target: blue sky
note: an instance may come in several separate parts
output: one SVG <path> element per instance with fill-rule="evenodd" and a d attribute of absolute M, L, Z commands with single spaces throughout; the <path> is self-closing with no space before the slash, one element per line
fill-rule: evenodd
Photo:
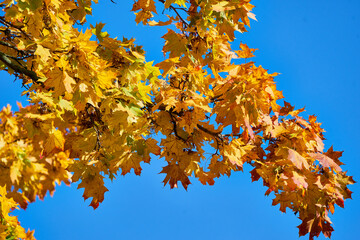
<path fill-rule="evenodd" d="M 26 211 L 17 212 L 22 225 L 34 230 L 38 240 L 77 239 L 237 239 L 250 240 L 272 239 L 281 240 L 298 239 L 298 231 L 296 227 L 300 222 L 293 213 L 282 214 L 277 207 L 271 206 L 272 196 L 264 197 L 265 189 L 260 182 L 251 183 L 250 168 L 245 167 L 243 172 L 234 173 L 230 178 L 224 177 L 217 180 L 214 186 L 204 186 L 193 178 L 187 192 L 182 188 L 170 190 L 169 186 L 163 187 L 162 181 L 164 177 L 160 172 L 164 163 L 160 160 L 154 159 L 150 165 L 143 165 L 143 174 L 139 177 L 133 174 L 125 177 L 120 176 L 112 183 L 107 181 L 108 190 L 104 201 L 96 211 L 89 207 L 90 200 L 84 202 L 82 196 L 83 190 L 77 190 L 75 184 L 71 187 L 63 186 L 58 187 L 53 197 L 49 197 L 31 204 Z M 283 91 L 286 100 L 300 108 L 305 106 L 308 114 L 315 114 L 326 130 L 326 148 L 334 145 L 334 150 L 344 150 L 342 161 L 347 165 L 343 166 L 356 181 L 360 181 L 359 156 L 360 145 L 357 138 L 360 134 L 359 120 L 360 116 L 360 75 L 360 45 L 360 0 L 344 0 L 340 2 L 333 0 L 271 0 L 265 1 L 253 0 L 258 21 L 253 21 L 248 33 L 238 34 L 234 46 L 238 46 L 241 41 L 253 48 L 258 48 L 254 61 L 270 71 L 282 73 L 276 79 L 279 89 Z M 137 43 L 144 46 L 147 61 L 160 62 L 163 58 L 161 50 L 163 41 L 160 37 L 166 32 L 166 28 L 137 26 L 134 22 L 134 15 L 130 12 L 132 1 L 124 1 L 118 0 L 116 5 L 106 0 L 96 7 L 89 22 L 95 23 L 100 21 L 106 23 L 105 29 L 113 37 L 135 37 Z M 353 199 L 345 201 L 345 209 L 337 208 L 332 219 L 335 230 L 332 239 L 356 240 L 360 235 L 360 188 L 358 183 L 349 188 L 354 192 Z M 25 105 L 26 99 L 18 97 L 22 90 L 18 83 L 4 73 L 0 73 L 2 90 L 0 97 L 0 105 L 15 104 L 18 99 Z M 322 235 L 319 239 L 325 239 Z"/>

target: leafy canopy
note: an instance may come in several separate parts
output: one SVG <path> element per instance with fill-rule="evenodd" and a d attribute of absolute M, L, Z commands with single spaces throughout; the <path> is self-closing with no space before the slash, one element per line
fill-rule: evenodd
<path fill-rule="evenodd" d="M 341 169 L 340 152 L 329 149 L 324 151 L 324 131 L 314 115 L 306 119 L 299 115 L 304 109 L 295 110 L 287 101 L 281 107 L 278 100 L 284 98 L 274 83 L 275 74 L 269 74 L 262 66 L 257 66 L 250 60 L 255 50 L 242 43 L 237 51 L 231 47 L 235 32 L 246 32 L 251 19 L 256 19 L 249 0 L 136 0 L 133 6 L 136 22 L 151 26 L 167 26 L 163 50 L 165 60 L 155 65 L 145 61 L 143 48 L 135 44 L 133 39 L 115 39 L 103 30 L 105 24 L 99 23 L 83 32 L 76 26 L 84 23 L 94 1 L 86 0 L 5 0 L 1 2 L 0 31 L 0 68 L 21 80 L 30 104 L 15 112 L 7 105 L 0 113 L 0 239 L 33 239 L 33 232 L 24 230 L 19 224 L 16 217 L 9 215 L 14 206 L 24 208 L 30 203 L 54 192 L 56 184 L 78 182 L 78 188 L 84 188 L 84 199 L 91 198 L 91 206 L 96 209 L 105 197 L 104 178 L 115 179 L 118 174 L 125 175 L 131 172 L 141 175 L 141 162 L 149 163 L 154 155 L 165 160 L 167 165 L 161 171 L 165 177 L 163 182 L 173 188 L 180 182 L 186 190 L 190 182 L 189 176 L 195 177 L 203 184 L 213 185 L 216 178 L 242 170 L 244 164 L 250 164 L 253 182 L 261 179 L 268 189 L 265 194 L 274 193 L 273 205 L 280 205 L 280 211 L 293 210 L 303 222 L 298 226 L 300 236 L 308 234 L 310 239 L 322 233 L 329 238 L 333 230 L 328 214 L 334 212 L 334 205 L 344 207 L 344 200 L 352 196 L 347 186 L 355 181 Z M 205 157 L 209 144 L 213 150 L 209 158 Z M 235 64 L 235 59 L 244 59 L 243 64 Z"/>

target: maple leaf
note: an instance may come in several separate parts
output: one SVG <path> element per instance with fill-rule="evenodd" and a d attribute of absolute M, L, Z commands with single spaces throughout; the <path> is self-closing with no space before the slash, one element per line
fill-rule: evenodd
<path fill-rule="evenodd" d="M 331 146 L 326 153 L 323 154 L 325 155 L 332 159 L 337 165 L 343 165 L 343 164 L 339 159 L 342 155 L 343 151 L 335 151 L 333 150 L 333 146 Z"/>
<path fill-rule="evenodd" d="M 187 189 L 188 185 L 191 184 L 191 183 L 188 177 L 182 169 L 176 164 L 171 164 L 162 168 L 164 169 L 159 173 L 165 173 L 166 175 L 165 179 L 163 181 L 165 186 L 168 182 L 170 186 L 170 188 L 176 188 L 178 187 L 177 182 L 180 181 L 185 189 Z"/>
<path fill-rule="evenodd" d="M 237 169 L 231 166 L 231 165 L 235 166 L 228 161 L 219 161 L 219 156 L 217 155 L 213 155 L 211 159 L 211 163 L 209 165 L 208 169 L 209 169 L 211 173 L 213 173 L 215 177 L 219 177 L 223 175 L 231 176 L 231 170 Z"/>
<path fill-rule="evenodd" d="M 0 229 L 0 238 L 3 239 L 17 239 L 34 240 L 35 238 L 33 237 L 34 231 L 28 231 L 26 232 L 24 228 L 21 227 L 17 217 L 10 215 L 10 214 L 14 209 L 18 209 L 18 205 L 12 198 L 7 196 L 6 186 L 0 186 L 0 212 L 1 216 Z"/>
<path fill-rule="evenodd" d="M 105 38 L 109 36 L 110 35 L 106 32 L 102 32 L 102 30 L 105 25 L 104 23 L 97 23 L 95 27 L 91 25 L 91 26 L 93 29 L 93 34 L 95 34 L 101 43 L 104 39 Z"/>
<path fill-rule="evenodd" d="M 90 204 L 95 210 L 104 199 L 104 195 L 108 190 L 104 185 L 103 176 L 97 174 L 95 175 L 89 175 L 81 180 L 83 181 L 78 185 L 78 190 L 79 188 L 83 188 L 85 189 L 83 195 L 83 196 L 85 200 L 89 198 L 90 197 L 92 197 L 92 200 Z"/>
<path fill-rule="evenodd" d="M 319 236 L 321 232 L 323 232 L 325 237 L 331 237 L 331 233 L 333 229 L 330 224 L 332 223 L 318 217 L 308 217 L 303 220 L 303 223 L 298 226 L 299 230 L 299 235 L 302 236 L 307 235 L 305 234 L 310 233 L 309 238 L 309 239 L 313 240 L 315 236 L 317 237 Z"/>
<path fill-rule="evenodd" d="M 291 162 L 293 162 L 293 163 L 298 169 L 302 169 L 304 167 L 305 169 L 309 169 L 309 165 L 306 159 L 297 152 L 296 151 L 292 149 L 288 149 L 288 157 Z"/>
<path fill-rule="evenodd" d="M 300 175 L 295 171 L 293 171 L 293 175 L 292 179 L 297 186 L 306 188 L 308 187 L 308 183 L 306 182 L 306 178 Z"/>
<path fill-rule="evenodd" d="M 131 169 L 134 169 L 134 173 L 137 175 L 140 175 L 142 170 L 140 163 L 146 159 L 142 158 L 139 154 L 133 154 L 125 153 L 119 160 L 117 164 L 116 165 L 120 167 L 122 170 L 121 175 L 125 175 L 129 173 L 130 173 Z"/>
<path fill-rule="evenodd" d="M 65 72 L 61 70 L 59 69 L 61 68 L 56 68 L 49 72 L 49 78 L 44 82 L 45 86 L 49 87 L 54 89 L 55 95 L 58 96 L 64 94 L 64 92 L 66 92 L 73 93 L 73 87 L 71 86 L 77 82 Z"/>
<path fill-rule="evenodd" d="M 56 184 L 74 182 L 84 189 L 84 199 L 92 198 L 90 205 L 96 209 L 104 199 L 105 192 L 104 179 L 114 180 L 120 170 L 122 175 L 133 172 L 140 176 L 142 162 L 150 163 L 154 155 L 164 158 L 167 164 L 160 172 L 166 174 L 163 184 L 175 189 L 180 181 L 186 190 L 191 183 L 189 177 L 197 178 L 202 184 L 214 185 L 214 179 L 241 170 L 245 163 L 252 165 L 251 177 L 253 181 L 262 180 L 267 189 L 264 195 L 275 194 L 273 205 L 280 204 L 280 212 L 290 209 L 299 215 L 302 222 L 299 227 L 300 236 L 309 233 L 310 239 L 322 233 L 329 238 L 333 229 L 327 212 L 334 213 L 334 204 L 344 208 L 344 200 L 352 196 L 348 186 L 356 182 L 341 169 L 341 152 L 334 151 L 332 147 L 324 153 L 324 131 L 314 115 L 306 119 L 298 115 L 305 109 L 296 109 L 288 101 L 281 107 L 276 102 L 284 96 L 277 89 L 273 74 L 252 62 L 240 64 L 233 62 L 237 58 L 252 58 L 255 50 L 242 43 L 237 51 L 230 42 L 235 40 L 235 32 L 246 32 L 252 18 L 256 20 L 250 1 L 236 1 L 160 0 L 158 5 L 155 0 L 135 0 L 132 9 L 136 15 L 135 22 L 156 26 L 169 26 L 164 37 L 164 60 L 154 66 L 152 62 L 147 62 L 143 48 L 135 44 L 135 39 L 113 39 L 104 29 L 104 23 L 99 23 L 82 32 L 77 24 L 84 24 L 92 11 L 92 1 L 57 0 L 53 1 L 6 1 L 1 4 L 4 15 L 0 20 L 1 36 L 0 69 L 21 79 L 30 104 L 14 112 L 9 105 L 0 112 L 0 203 L 0 238 L 33 239 L 32 233 L 24 231 L 15 217 L 9 215 L 10 209 L 18 205 L 24 208 L 31 202 L 53 194 Z M 212 148 L 210 164 L 206 167 L 201 164 L 207 161 L 208 147 Z M 162 19 L 158 6 L 167 11 Z M 154 133 L 162 137 L 159 144 L 155 139 Z"/>
<path fill-rule="evenodd" d="M 177 33 L 172 30 L 169 29 L 167 33 L 161 38 L 164 38 L 166 40 L 165 44 L 163 48 L 163 52 L 166 53 L 166 52 L 170 52 L 170 58 L 174 58 L 181 55 L 186 52 L 187 49 L 186 44 L 187 46 L 187 41 L 185 37 L 180 34 Z"/>
<path fill-rule="evenodd" d="M 164 26 L 172 24 L 176 19 L 170 16 L 166 16 L 170 19 L 166 21 L 157 21 L 159 22 L 152 20 L 147 23 L 149 24 L 147 25 L 154 26 Z"/>
<path fill-rule="evenodd" d="M 217 4 L 212 6 L 212 9 L 215 11 L 219 12 L 223 12 L 225 10 L 234 10 L 235 8 L 235 6 L 232 6 L 229 2 L 225 1 L 222 1 L 218 3 Z"/>
<path fill-rule="evenodd" d="M 49 153 L 56 149 L 63 150 L 65 141 L 64 137 L 62 132 L 54 128 L 50 131 L 49 136 L 44 146 L 44 149 L 46 153 Z"/>
<path fill-rule="evenodd" d="M 115 72 L 111 71 L 104 70 L 104 71 L 99 72 L 97 75 L 97 82 L 99 86 L 100 87 L 104 89 L 109 88 L 111 88 L 113 85 L 113 80 L 116 79 L 117 75 Z"/>
<path fill-rule="evenodd" d="M 280 115 L 282 116 L 286 115 L 290 112 L 294 110 L 294 106 L 291 106 L 290 103 L 289 103 L 285 101 L 284 102 L 284 108 L 283 106 L 280 110 Z"/>
<path fill-rule="evenodd" d="M 66 92 L 71 93 L 73 93 L 73 89 L 72 85 L 76 84 L 76 82 L 73 78 L 69 76 L 67 72 L 64 72 L 64 77 L 63 81 L 64 87 L 66 91 Z"/>
<path fill-rule="evenodd" d="M 163 61 L 155 65 L 158 67 L 163 70 L 163 77 L 167 76 L 169 73 L 173 73 L 171 72 L 176 69 L 176 64 L 179 63 L 179 57 L 174 57 L 176 58 L 170 58 Z"/>
<path fill-rule="evenodd" d="M 325 154 L 317 153 L 310 153 L 309 155 L 320 162 L 321 165 L 327 168 L 329 168 L 333 169 L 338 172 L 341 172 L 342 170 L 339 166 L 339 165 L 335 163 L 335 161 L 326 155 Z"/>
<path fill-rule="evenodd" d="M 21 171 L 23 166 L 22 161 L 16 161 L 14 162 L 13 162 L 10 168 L 10 178 L 12 183 L 19 183 L 19 177 L 21 177 Z"/>
<path fill-rule="evenodd" d="M 175 3 L 176 4 L 180 6 L 185 6 L 183 7 L 187 6 L 184 4 L 188 1 L 184 0 L 166 0 L 165 3 L 165 8 L 169 8 L 171 4 Z"/>
<path fill-rule="evenodd" d="M 151 153 L 155 155 L 160 155 L 161 151 L 161 148 L 157 145 L 158 143 L 156 140 L 151 138 L 152 139 L 148 139 L 145 141 L 146 147 L 146 151 L 149 153 Z"/>
<path fill-rule="evenodd" d="M 236 51 L 237 54 L 239 58 L 249 58 L 254 57 L 253 52 L 257 50 L 258 49 L 251 49 L 245 44 L 241 43 L 240 45 L 241 51 Z"/>
<path fill-rule="evenodd" d="M 245 156 L 245 155 L 250 154 L 250 158 L 256 159 L 257 158 L 256 154 L 251 154 L 252 152 L 251 150 L 255 147 L 251 145 L 243 145 L 243 143 L 238 139 L 239 140 L 235 140 L 231 141 L 230 145 L 226 145 L 224 148 L 224 155 L 228 158 L 230 162 L 239 166 L 242 167 L 243 163 L 247 160 Z"/>
<path fill-rule="evenodd" d="M 51 57 L 51 55 L 49 49 L 45 48 L 41 45 L 37 45 L 37 48 L 34 54 L 40 56 L 42 62 L 47 62 Z"/>
<path fill-rule="evenodd" d="M 204 185 L 208 184 L 209 185 L 214 185 L 215 183 L 213 174 L 210 172 L 205 172 L 201 170 L 200 170 L 196 172 L 196 177 L 198 177 L 200 182 Z"/>
<path fill-rule="evenodd" d="M 252 182 L 257 181 L 259 180 L 261 176 L 257 173 L 256 168 L 255 168 L 250 171 L 251 175 Z"/>

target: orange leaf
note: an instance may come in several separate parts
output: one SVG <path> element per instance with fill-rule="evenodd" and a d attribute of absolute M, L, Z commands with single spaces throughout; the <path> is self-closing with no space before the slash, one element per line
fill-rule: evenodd
<path fill-rule="evenodd" d="M 289 160 L 293 162 L 295 166 L 299 169 L 302 169 L 304 167 L 307 169 L 309 169 L 309 165 L 306 159 L 302 156 L 296 151 L 292 149 L 288 149 L 288 156 Z"/>
<path fill-rule="evenodd" d="M 337 172 L 341 172 L 343 170 L 338 166 L 340 165 L 336 164 L 334 160 L 327 156 L 323 154 L 319 153 L 310 153 L 309 155 L 317 160 L 325 167 L 331 168 L 337 171 Z"/>

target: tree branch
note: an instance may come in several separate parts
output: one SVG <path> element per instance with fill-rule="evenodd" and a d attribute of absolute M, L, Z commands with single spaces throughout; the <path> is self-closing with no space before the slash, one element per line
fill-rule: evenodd
<path fill-rule="evenodd" d="M 202 131 L 213 136 L 218 139 L 222 141 L 223 139 L 221 134 L 216 132 L 214 132 L 205 128 L 199 124 L 197 124 L 197 127 Z"/>
<path fill-rule="evenodd" d="M 36 51 L 32 50 L 26 50 L 26 51 L 18 49 L 17 47 L 10 44 L 11 43 L 5 42 L 0 40 L 0 45 L 2 45 L 13 49 L 25 55 L 30 53 L 34 53 Z"/>
<path fill-rule="evenodd" d="M 16 72 L 27 76 L 33 80 L 34 82 L 38 83 L 39 78 L 36 73 L 21 66 L 15 63 L 13 59 L 9 56 L 6 54 L 2 52 L 0 52 L 0 61 L 1 61 L 8 67 L 12 69 Z"/>
<path fill-rule="evenodd" d="M 24 31 L 21 27 L 16 26 L 13 24 L 7 21 L 6 21 L 4 16 L 0 16 L 0 23 L 1 23 L 8 27 L 11 27 L 18 30 L 19 31 L 26 37 L 29 39 L 31 39 L 31 37 L 25 32 Z"/>
<path fill-rule="evenodd" d="M 174 11 L 184 25 L 188 27 L 189 25 L 182 17 L 177 10 L 178 9 L 180 8 L 176 8 L 171 5 L 170 4 L 169 8 Z M 162 3 L 165 4 L 165 0 L 158 0 Z M 183 10 L 187 12 L 185 9 L 181 9 Z"/>
<path fill-rule="evenodd" d="M 169 115 L 170 114 L 172 125 L 173 123 L 173 131 L 176 137 L 181 140 L 185 143 L 187 142 L 187 140 L 178 135 L 177 128 L 176 120 L 175 119 L 173 115 L 172 116 L 172 112 L 168 111 Z"/>

